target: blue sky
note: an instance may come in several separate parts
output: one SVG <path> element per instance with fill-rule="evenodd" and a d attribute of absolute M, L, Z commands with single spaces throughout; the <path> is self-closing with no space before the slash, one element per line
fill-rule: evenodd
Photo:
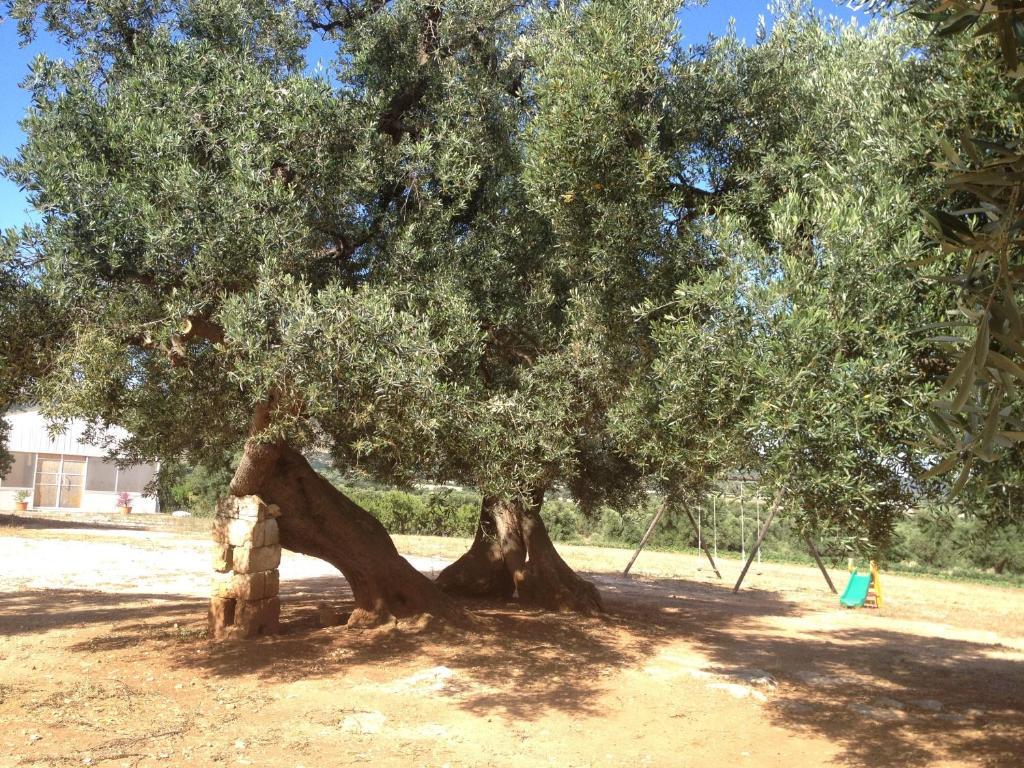
<path fill-rule="evenodd" d="M 40 53 L 53 57 L 60 57 L 62 53 L 58 45 L 43 33 L 27 48 L 20 47 L 14 21 L 0 17 L 0 156 L 15 156 L 24 137 L 18 124 L 29 104 L 28 94 L 18 86 L 27 73 L 30 61 Z M 730 18 L 734 17 L 739 35 L 753 43 L 759 16 L 767 15 L 768 0 L 709 0 L 706 6 L 685 9 L 680 14 L 680 25 L 685 44 L 696 44 L 704 41 L 710 34 L 721 35 L 727 30 Z M 0 178 L 0 229 L 19 226 L 32 218 L 24 194 L 6 178 Z M 837 0 L 813 0 L 818 7 L 847 20 L 855 15 Z M 319 58 L 326 64 L 331 58 L 330 48 L 315 44 L 310 51 L 312 63 Z"/>

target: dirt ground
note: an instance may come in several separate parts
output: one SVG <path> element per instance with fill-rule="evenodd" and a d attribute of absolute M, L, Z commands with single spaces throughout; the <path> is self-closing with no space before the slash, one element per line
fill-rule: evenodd
<path fill-rule="evenodd" d="M 842 610 L 816 570 L 796 566 L 756 565 L 739 596 L 729 590 L 741 564 L 722 560 L 723 583 L 692 555 L 643 553 L 630 579 L 615 575 L 629 558 L 624 550 L 560 546 L 569 563 L 594 575 L 610 609 L 603 619 L 545 615 L 510 606 L 474 605 L 480 626 L 473 632 L 430 626 L 361 631 L 316 627 L 316 604 L 327 601 L 344 610 L 348 594 L 342 578 L 321 562 L 287 554 L 281 565 L 284 634 L 244 644 L 211 644 L 205 637 L 205 600 L 209 579 L 208 543 L 198 534 L 133 530 L 119 525 L 7 519 L 0 532 L 0 766 L 259 766 L 319 768 L 338 766 L 729 766 L 1024 766 L 1024 590 L 884 575 L 885 603 L 881 609 Z M 398 537 L 399 546 L 421 570 L 434 573 L 461 551 L 465 541 Z M 841 590 L 847 575 L 832 574 Z"/>

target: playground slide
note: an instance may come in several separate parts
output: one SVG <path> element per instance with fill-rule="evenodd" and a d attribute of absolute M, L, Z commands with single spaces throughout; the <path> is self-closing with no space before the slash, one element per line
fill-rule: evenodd
<path fill-rule="evenodd" d="M 871 584 L 871 573 L 861 574 L 854 571 L 840 599 L 841 605 L 848 607 L 863 607 Z"/>

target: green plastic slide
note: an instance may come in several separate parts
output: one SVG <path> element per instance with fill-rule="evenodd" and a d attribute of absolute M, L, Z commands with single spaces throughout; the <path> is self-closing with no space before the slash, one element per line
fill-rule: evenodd
<path fill-rule="evenodd" d="M 841 605 L 848 607 L 863 607 L 871 584 L 871 573 L 861 574 L 854 571 L 840 599 Z"/>

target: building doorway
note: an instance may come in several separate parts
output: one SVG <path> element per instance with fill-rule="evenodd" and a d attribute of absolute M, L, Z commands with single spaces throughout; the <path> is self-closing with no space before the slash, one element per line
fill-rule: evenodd
<path fill-rule="evenodd" d="M 84 458 L 72 458 L 55 455 L 40 454 L 37 458 L 36 466 L 34 508 L 81 508 L 84 485 L 86 463 Z"/>

